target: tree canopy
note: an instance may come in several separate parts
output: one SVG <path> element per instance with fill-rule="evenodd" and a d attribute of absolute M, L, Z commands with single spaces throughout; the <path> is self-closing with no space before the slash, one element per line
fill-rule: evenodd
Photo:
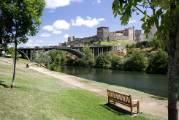
<path fill-rule="evenodd" d="M 17 49 L 17 45 L 28 40 L 28 36 L 32 36 L 36 34 L 38 31 L 39 26 L 41 22 L 41 17 L 43 9 L 45 5 L 45 1 L 43 0 L 0 0 L 0 12 L 1 10 L 0 19 L 0 38 L 5 44 L 14 43 L 15 50 L 13 51 L 15 52 L 14 57 L 14 65 L 13 74 L 12 83 L 11 87 L 15 86 L 14 85 L 15 76 L 16 72 L 16 65 Z"/>
<path fill-rule="evenodd" d="M 121 23 L 123 24 L 127 24 L 130 18 L 132 17 L 133 13 L 139 14 L 139 13 L 144 15 L 141 19 L 142 23 L 142 28 L 144 29 L 145 33 L 149 33 L 152 26 L 156 26 L 157 30 L 156 36 L 162 40 L 165 43 L 169 57 L 168 76 L 169 81 L 168 84 L 168 92 L 169 90 L 168 99 L 168 119 L 171 120 L 177 120 L 178 118 L 178 113 L 177 102 L 178 96 L 177 89 L 177 85 L 176 81 L 178 80 L 178 70 L 177 66 L 179 63 L 179 0 L 114 0 L 113 5 L 113 10 L 114 16 L 120 16 Z"/>
<path fill-rule="evenodd" d="M 18 38 L 18 43 L 27 41 L 27 37 L 35 35 L 35 34 L 38 30 L 38 26 L 40 25 L 41 21 L 40 17 L 42 14 L 43 9 L 45 5 L 45 4 L 44 0 L 0 0 L 0 7 L 1 11 L 0 22 L 0 29 L 1 27 L 0 33 L 1 39 L 9 40 L 13 40 L 11 41 L 12 43 L 14 39 L 12 38 Z"/>

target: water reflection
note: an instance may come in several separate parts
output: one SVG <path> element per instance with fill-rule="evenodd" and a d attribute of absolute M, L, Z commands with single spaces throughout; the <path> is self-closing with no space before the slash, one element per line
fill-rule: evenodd
<path fill-rule="evenodd" d="M 114 70 L 104 69 L 85 68 L 79 67 L 61 67 L 60 71 L 65 73 L 92 80 L 96 81 L 110 84 L 115 85 L 123 86 L 129 88 L 135 89 L 138 90 L 155 95 L 163 97 L 167 97 L 168 95 L 168 89 L 167 84 L 168 84 L 166 75 L 162 75 L 148 74 L 140 72 L 130 72 Z M 179 82 L 178 80 L 178 84 L 179 86 Z M 179 93 L 179 90 L 178 91 Z"/>

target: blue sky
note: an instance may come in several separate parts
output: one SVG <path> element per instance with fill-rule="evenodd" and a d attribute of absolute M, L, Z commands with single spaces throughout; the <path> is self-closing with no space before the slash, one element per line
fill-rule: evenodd
<path fill-rule="evenodd" d="M 101 26 L 105 26 L 110 28 L 110 31 L 115 31 L 123 29 L 134 26 L 137 29 L 141 29 L 140 15 L 138 16 L 134 14 L 129 23 L 127 26 L 122 26 L 121 27 L 119 18 L 115 18 L 113 15 L 112 10 L 112 4 L 113 0 L 45 0 L 46 2 L 46 6 L 43 12 L 42 20 L 42 24 L 40 26 L 39 32 L 36 36 L 30 37 L 29 36 L 29 41 L 25 44 L 19 46 L 27 47 L 25 46 L 40 46 L 57 45 L 66 41 L 68 36 L 84 37 L 91 36 L 96 34 L 96 28 Z"/>

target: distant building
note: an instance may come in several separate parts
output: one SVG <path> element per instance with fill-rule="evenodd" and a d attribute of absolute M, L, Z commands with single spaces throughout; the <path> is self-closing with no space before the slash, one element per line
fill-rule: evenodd
<path fill-rule="evenodd" d="M 157 31 L 157 29 L 155 25 L 153 26 L 152 27 L 149 33 L 148 32 L 148 36 L 147 39 L 152 40 L 154 38 L 155 34 Z"/>
<path fill-rule="evenodd" d="M 84 43 L 90 43 L 98 41 L 103 41 L 108 40 L 106 41 L 121 40 L 125 40 L 138 41 L 136 42 L 141 41 L 141 32 L 142 34 L 141 30 L 134 30 L 134 28 L 128 28 L 124 30 L 114 32 L 110 32 L 109 29 L 109 27 L 101 27 L 97 28 L 97 35 L 88 37 L 80 38 L 75 38 L 75 36 L 72 36 L 68 37 L 68 42 L 62 45 L 71 46 L 84 46 Z"/>

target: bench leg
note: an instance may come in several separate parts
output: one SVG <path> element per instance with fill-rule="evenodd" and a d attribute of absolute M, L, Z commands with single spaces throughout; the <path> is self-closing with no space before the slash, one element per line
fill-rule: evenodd
<path fill-rule="evenodd" d="M 133 113 L 133 107 L 131 107 L 131 116 Z"/>
<path fill-rule="evenodd" d="M 137 113 L 139 113 L 140 112 L 139 107 L 139 102 L 137 102 Z"/>
<path fill-rule="evenodd" d="M 111 100 L 108 96 L 108 103 L 112 104 L 110 103 L 112 103 L 112 98 Z"/>
<path fill-rule="evenodd" d="M 108 96 L 108 103 L 110 103 L 110 100 Z"/>
<path fill-rule="evenodd" d="M 117 103 L 116 102 L 108 97 L 108 103 L 113 104 Z"/>

